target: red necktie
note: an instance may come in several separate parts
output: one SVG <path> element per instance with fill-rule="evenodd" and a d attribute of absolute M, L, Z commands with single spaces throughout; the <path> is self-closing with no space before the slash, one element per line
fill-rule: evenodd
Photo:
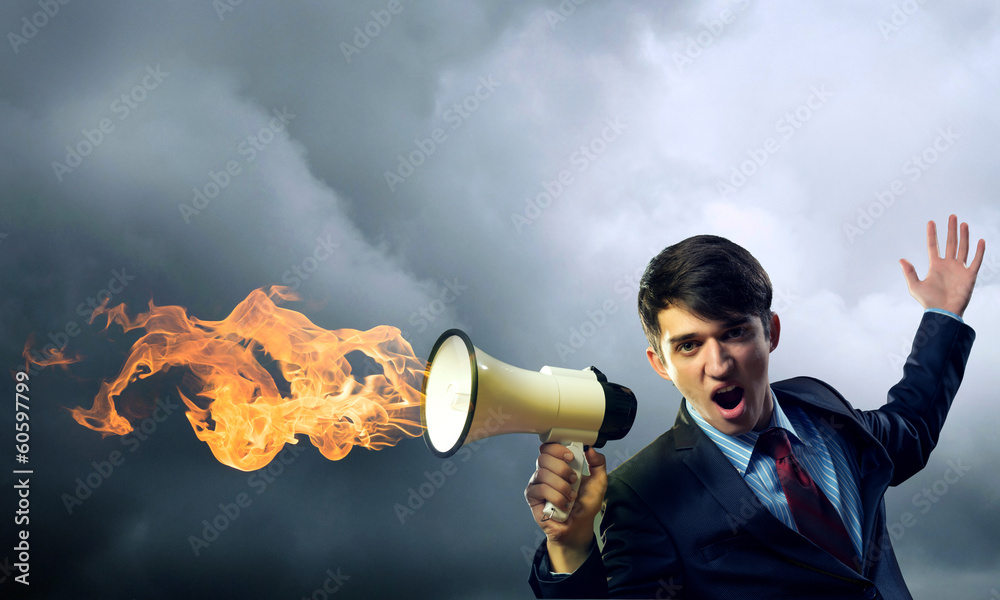
<path fill-rule="evenodd" d="M 792 454 L 787 432 L 779 428 L 771 428 L 760 434 L 757 445 L 760 449 L 775 460 L 778 474 L 791 514 L 800 533 L 853 569 L 858 570 L 859 562 L 852 543 L 842 520 L 830 501 Z"/>

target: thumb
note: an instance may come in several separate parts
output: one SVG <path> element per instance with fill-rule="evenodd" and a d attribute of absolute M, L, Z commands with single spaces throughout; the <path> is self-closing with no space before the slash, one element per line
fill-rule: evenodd
<path fill-rule="evenodd" d="M 917 283 L 919 283 L 919 278 L 913 265 L 907 259 L 900 259 L 899 262 L 902 268 L 904 277 L 908 288 L 912 290 Z"/>
<path fill-rule="evenodd" d="M 602 471 L 606 471 L 606 458 L 592 447 L 589 447 L 585 453 L 585 457 L 592 474 L 593 474 L 595 469 Z"/>
<path fill-rule="evenodd" d="M 582 479 L 579 494 L 587 506 L 591 506 L 595 510 L 599 509 L 605 494 L 608 480 L 607 471 L 606 458 L 591 447 L 586 451 L 585 455 L 590 471 L 590 475 Z"/>

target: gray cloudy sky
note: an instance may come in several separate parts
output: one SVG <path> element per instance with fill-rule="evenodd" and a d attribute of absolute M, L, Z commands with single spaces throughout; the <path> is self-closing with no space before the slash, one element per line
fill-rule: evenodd
<path fill-rule="evenodd" d="M 45 369 L 31 379 L 31 578 L 34 597 L 121 598 L 224 597 L 365 597 L 528 598 L 526 553 L 540 538 L 521 495 L 538 446 L 531 436 L 505 436 L 478 445 L 411 515 L 397 510 L 442 467 L 418 438 L 330 463 L 307 445 L 267 473 L 246 474 L 218 464 L 179 412 L 178 373 L 135 388 L 136 398 L 162 398 L 142 438 L 102 438 L 72 422 L 64 408 L 90 404 L 101 380 L 116 374 L 134 337 L 86 323 L 87 301 L 105 291 L 136 310 L 148 302 L 183 305 L 201 319 L 221 319 L 254 288 L 293 285 L 309 302 L 295 306 L 327 329 L 397 325 L 422 358 L 441 331 L 460 326 L 491 355 L 524 368 L 597 366 L 640 398 L 640 418 L 627 438 L 604 449 L 614 466 L 671 426 L 680 398 L 647 367 L 634 301 L 638 275 L 656 251 L 694 233 L 716 233 L 743 244 L 759 258 L 773 279 L 783 338 L 772 359 L 772 380 L 808 373 L 834 383 L 857 407 L 876 408 L 897 379 L 921 310 L 907 292 L 897 260 L 906 256 L 925 273 L 924 225 L 954 212 L 990 245 L 966 319 L 978 333 L 961 393 L 929 467 L 886 498 L 902 568 L 916 598 L 990 598 L 1000 594 L 998 417 L 989 373 L 1000 358 L 1000 248 L 999 171 L 1000 14 L 993 3 L 699 1 L 678 3 L 533 1 L 427 2 L 59 2 L 3 2 L 0 56 L 0 282 L 4 365 L 15 370 L 26 338 L 65 343 L 88 359 L 69 370 Z M 189 539 L 204 535 L 206 520 L 226 526 L 197 556 Z M 3 439 L 14 437 L 13 411 L 3 411 Z M 7 484 L 1 504 L 13 514 L 16 498 Z M 249 501 L 232 520 L 224 513 L 240 498 Z M 5 598 L 15 573 L 1 572 Z M 3 566 L 16 562 L 6 541 Z M 4 540 L 16 534 L 5 516 Z"/>

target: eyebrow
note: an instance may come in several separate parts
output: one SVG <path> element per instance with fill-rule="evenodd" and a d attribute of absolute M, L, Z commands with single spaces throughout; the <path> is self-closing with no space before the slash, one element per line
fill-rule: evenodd
<path fill-rule="evenodd" d="M 750 321 L 750 317 L 745 315 L 744 316 L 733 318 L 723 322 L 722 329 L 728 329 L 742 325 L 747 325 Z M 700 337 L 698 333 L 689 333 L 668 338 L 668 344 L 672 346 L 677 343 Z"/>

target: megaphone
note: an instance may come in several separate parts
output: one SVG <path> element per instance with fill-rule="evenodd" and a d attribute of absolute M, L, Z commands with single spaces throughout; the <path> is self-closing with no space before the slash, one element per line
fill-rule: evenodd
<path fill-rule="evenodd" d="M 634 421 L 637 405 L 635 396 L 628 388 L 612 383 L 596 368 L 576 370 L 546 366 L 537 372 L 511 366 L 488 355 L 474 346 L 467 334 L 456 328 L 443 333 L 434 344 L 428 359 L 422 388 L 421 421 L 424 428 L 424 440 L 433 454 L 441 458 L 450 457 L 464 445 L 488 437 L 511 433 L 535 433 L 544 442 L 558 442 L 568 447 L 574 456 L 571 466 L 577 475 L 573 488 L 578 489 L 582 475 L 589 475 L 589 468 L 584 455 L 584 446 L 602 447 L 606 441 L 621 439 L 628 433 Z M 543 521 L 550 518 L 562 522 L 568 518 L 568 513 L 547 502 L 543 512 Z"/>

